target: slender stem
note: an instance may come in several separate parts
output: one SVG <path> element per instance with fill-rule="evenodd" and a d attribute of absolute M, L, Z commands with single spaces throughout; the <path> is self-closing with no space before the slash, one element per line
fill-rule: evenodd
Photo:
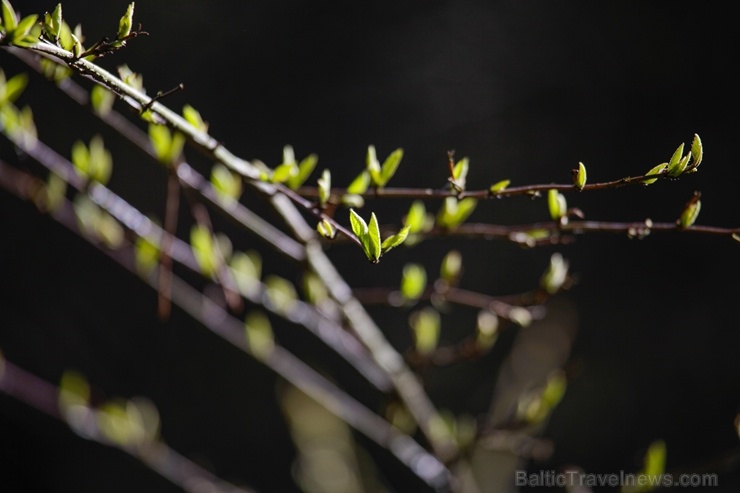
<path fill-rule="evenodd" d="M 613 189 L 629 185 L 644 185 L 644 181 L 650 179 L 677 179 L 666 174 L 642 175 L 627 177 L 605 182 L 586 184 L 580 191 L 572 184 L 536 184 L 508 187 L 497 192 L 492 192 L 488 189 L 482 190 L 474 190 L 458 191 L 449 187 L 435 188 L 407 188 L 401 187 L 375 188 L 361 195 L 364 199 L 443 199 L 447 197 L 489 199 L 525 195 L 529 196 L 538 195 L 551 189 L 557 190 L 561 192 L 577 192 Z M 318 187 L 302 187 L 297 190 L 299 195 L 309 198 L 318 198 Z M 331 194 L 338 197 L 348 194 L 347 188 L 335 188 L 331 190 Z"/>

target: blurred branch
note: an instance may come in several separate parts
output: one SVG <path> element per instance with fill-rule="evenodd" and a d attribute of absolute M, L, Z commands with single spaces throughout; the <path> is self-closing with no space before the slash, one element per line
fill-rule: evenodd
<path fill-rule="evenodd" d="M 141 111 L 148 109 L 165 123 L 188 137 L 190 141 L 214 159 L 221 162 L 244 178 L 245 183 L 262 192 L 287 224 L 305 245 L 306 261 L 324 283 L 346 317 L 353 330 L 367 348 L 380 367 L 387 372 L 399 395 L 407 406 L 437 454 L 444 460 L 450 460 L 457 452 L 455 444 L 437 411 L 417 378 L 404 362 L 402 357 L 388 342 L 380 329 L 357 300 L 353 297 L 350 289 L 321 248 L 313 228 L 308 225 L 293 204 L 283 193 L 284 187 L 259 181 L 260 173 L 251 163 L 235 156 L 207 133 L 196 128 L 183 118 L 144 93 L 130 86 L 106 70 L 59 47 L 43 41 L 32 45 L 29 49 L 58 59 L 80 74 L 90 78 L 123 97 L 126 102 Z"/>
<path fill-rule="evenodd" d="M 250 348 L 244 335 L 244 323 L 230 315 L 218 304 L 173 274 L 172 279 L 172 303 L 187 313 L 211 331 L 244 352 L 251 355 L 321 404 L 348 424 L 390 452 L 420 478 L 436 490 L 449 490 L 450 474 L 442 463 L 412 439 L 395 428 L 285 349 L 275 343 L 267 353 L 257 354 Z M 32 199 L 39 186 L 37 179 L 0 162 L 0 186 L 22 198 Z M 115 260 L 129 271 L 136 272 L 130 245 L 114 250 L 107 249 L 99 243 L 90 241 L 92 244 Z M 89 237 L 78 230 L 71 204 L 65 201 L 57 213 L 53 214 L 54 219 L 89 241 Z M 143 279 L 153 288 L 157 289 L 156 271 Z"/>
<path fill-rule="evenodd" d="M 249 493 L 255 490 L 235 486 L 226 482 L 172 449 L 158 437 L 152 437 L 145 441 L 132 444 L 119 443 L 108 438 L 100 429 L 100 416 L 103 412 L 90 407 L 78 405 L 75 410 L 75 417 L 79 420 L 70 424 L 80 436 L 106 446 L 114 447 L 134 457 L 151 470 L 190 493 L 197 493 L 205 490 L 226 493 Z M 0 354 L 0 391 L 33 408 L 44 413 L 53 418 L 65 422 L 69 419 L 60 412 L 60 402 L 62 389 L 28 372 L 6 360 Z"/>

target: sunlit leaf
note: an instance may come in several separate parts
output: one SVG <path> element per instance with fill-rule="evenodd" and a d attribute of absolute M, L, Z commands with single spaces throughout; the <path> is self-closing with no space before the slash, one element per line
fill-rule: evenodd
<path fill-rule="evenodd" d="M 580 161 L 577 169 L 573 171 L 574 186 L 579 191 L 583 189 L 587 181 L 587 173 L 585 165 Z"/>
<path fill-rule="evenodd" d="M 134 2 L 129 4 L 125 13 L 119 20 L 119 25 L 117 35 L 117 39 L 120 40 L 130 35 L 133 23 L 134 6 Z"/>
<path fill-rule="evenodd" d="M 555 189 L 548 190 L 547 202 L 550 215 L 553 220 L 559 220 L 566 214 L 567 208 L 567 203 L 565 197 Z"/>
<path fill-rule="evenodd" d="M 51 14 L 47 14 L 48 18 L 47 19 L 45 15 L 45 28 L 52 39 L 54 41 L 59 38 L 61 30 L 62 24 L 62 4 L 58 3 L 55 8 Z"/>
<path fill-rule="evenodd" d="M 404 265 L 400 289 L 402 296 L 407 300 L 416 300 L 421 296 L 426 288 L 427 280 L 426 272 L 422 264 L 412 263 Z"/>
<path fill-rule="evenodd" d="M 437 222 L 442 228 L 452 229 L 463 223 L 473 212 L 477 204 L 477 199 L 470 197 L 459 200 L 455 197 L 446 197 L 440 210 L 437 215 Z"/>
<path fill-rule="evenodd" d="M 35 26 L 39 15 L 33 14 L 23 18 L 19 21 L 18 25 L 13 32 L 11 42 L 18 45 L 27 44 L 23 41 L 29 41 L 34 42 L 38 39 L 29 40 L 23 39 L 28 36 L 31 31 Z"/>
<path fill-rule="evenodd" d="M 376 154 L 376 150 L 374 146 L 370 145 L 368 148 L 366 156 L 366 169 L 369 174 L 372 181 L 375 186 L 382 186 L 381 167 Z"/>
<path fill-rule="evenodd" d="M 287 180 L 287 184 L 290 188 L 295 190 L 305 183 L 317 165 L 318 157 L 316 154 L 311 154 L 303 159 L 298 165 L 298 170 L 296 174 L 292 176 Z"/>
<path fill-rule="evenodd" d="M 331 172 L 326 168 L 323 172 L 321 177 L 318 181 L 318 186 L 319 200 L 321 207 L 325 206 L 328 201 L 330 197 L 331 191 Z"/>
<path fill-rule="evenodd" d="M 457 186 L 461 189 L 465 189 L 467 177 L 469 169 L 469 159 L 466 157 L 457 162 L 453 168 L 453 177 Z"/>
<path fill-rule="evenodd" d="M 347 192 L 351 194 L 364 194 L 369 186 L 371 179 L 369 172 L 365 170 L 358 175 L 351 183 L 347 188 Z"/>
<path fill-rule="evenodd" d="M 274 275 L 269 275 L 265 280 L 266 295 L 277 311 L 284 313 L 289 310 L 298 297 L 296 290 L 293 283 L 284 278 Z"/>
<path fill-rule="evenodd" d="M 462 267 L 462 258 L 461 253 L 457 250 L 450 250 L 443 259 L 440 269 L 440 278 L 450 283 L 457 281 L 461 275 Z"/>
<path fill-rule="evenodd" d="M 662 163 L 655 166 L 649 170 L 646 174 L 646 176 L 658 175 L 663 174 L 667 171 L 668 163 Z M 652 179 L 645 179 L 642 183 L 647 186 L 654 183 L 658 178 L 654 178 Z"/>
<path fill-rule="evenodd" d="M 371 213 L 371 218 L 368 224 L 368 247 L 367 252 L 369 259 L 375 262 L 381 257 L 381 240 L 378 221 L 375 213 Z"/>
<path fill-rule="evenodd" d="M 147 275 L 152 272 L 159 262 L 160 255 L 160 251 L 159 247 L 147 238 L 143 237 L 137 237 L 134 247 L 137 272 L 142 275 Z"/>
<path fill-rule="evenodd" d="M 14 31 L 18 24 L 18 20 L 17 15 L 9 0 L 2 0 L 1 10 L 2 16 L 3 26 L 6 33 L 10 33 Z"/>
<path fill-rule="evenodd" d="M 489 191 L 494 194 L 496 194 L 504 190 L 510 185 L 511 181 L 512 180 L 506 179 L 505 179 L 495 183 L 489 187 Z"/>
<path fill-rule="evenodd" d="M 89 156 L 88 175 L 91 180 L 99 182 L 105 185 L 109 181 L 112 171 L 112 158 L 111 154 L 104 146 L 103 140 L 100 135 L 96 135 L 90 140 L 89 151 Z"/>
<path fill-rule="evenodd" d="M 210 181 L 216 192 L 221 198 L 230 201 L 235 201 L 239 199 L 242 191 L 242 182 L 240 176 L 235 173 L 224 165 L 220 163 L 216 163 L 212 168 L 211 172 Z"/>
<path fill-rule="evenodd" d="M 390 236 L 384 240 L 381 246 L 381 250 L 383 254 L 387 253 L 391 249 L 402 244 L 407 238 L 409 233 L 409 226 L 404 226 L 399 232 L 395 234 Z"/>
<path fill-rule="evenodd" d="M 691 199 L 686 203 L 681 213 L 677 222 L 678 226 L 683 229 L 691 227 L 695 223 L 701 209 L 700 192 L 695 192 Z"/>
<path fill-rule="evenodd" d="M 426 209 L 423 201 L 419 200 L 415 200 L 411 205 L 404 221 L 405 225 L 409 227 L 409 232 L 413 234 L 420 232 L 423 230 L 426 220 Z"/>
<path fill-rule="evenodd" d="M 365 203 L 364 199 L 361 195 L 353 194 L 344 194 L 341 198 L 342 204 L 348 207 L 353 208 L 360 208 L 364 207 Z"/>
<path fill-rule="evenodd" d="M 482 349 L 488 350 L 494 345 L 498 337 L 499 319 L 496 314 L 488 310 L 481 310 L 478 315 L 477 319 L 476 334 L 476 345 Z"/>
<path fill-rule="evenodd" d="M 116 98 L 115 94 L 103 86 L 95 85 L 92 89 L 90 95 L 90 102 L 96 113 L 104 116 L 109 114 L 112 108 Z"/>
<path fill-rule="evenodd" d="M 325 237 L 329 239 L 334 239 L 336 236 L 336 230 L 330 221 L 326 219 L 322 219 L 317 225 L 317 229 L 318 233 Z"/>
<path fill-rule="evenodd" d="M 188 104 L 183 106 L 183 117 L 194 127 L 198 130 L 204 132 L 208 131 L 208 124 L 203 120 L 201 115 L 195 108 Z"/>
<path fill-rule="evenodd" d="M 284 163 L 276 167 L 273 173 L 271 180 L 274 183 L 284 183 L 290 179 L 298 174 L 298 168 L 295 162 L 291 162 L 289 163 Z"/>
<path fill-rule="evenodd" d="M 701 163 L 703 159 L 703 147 L 702 142 L 698 134 L 695 133 L 691 148 L 691 153 L 693 161 L 691 168 L 692 171 L 695 171 L 696 169 Z"/>
<path fill-rule="evenodd" d="M 366 236 L 368 232 L 368 228 L 367 224 L 362 217 L 358 214 L 352 209 L 350 209 L 350 221 L 351 227 L 354 233 L 357 237 L 361 239 Z"/>
<path fill-rule="evenodd" d="M 236 284 L 240 292 L 246 296 L 252 296 L 259 292 L 262 267 L 262 260 L 260 255 L 255 251 L 244 252 L 238 251 L 233 253 L 229 261 L 229 267 Z"/>
<path fill-rule="evenodd" d="M 269 320 L 263 312 L 256 311 L 248 314 L 245 320 L 245 333 L 248 346 L 253 355 L 259 359 L 264 359 L 271 353 L 274 347 L 274 338 L 272 328 Z"/>
<path fill-rule="evenodd" d="M 398 168 L 402 159 L 403 155 L 403 149 L 398 148 L 389 155 L 384 162 L 381 169 L 380 176 L 380 181 L 379 186 L 385 186 L 393 176 Z"/>
<path fill-rule="evenodd" d="M 436 349 L 438 345 L 441 329 L 441 320 L 438 312 L 432 308 L 428 307 L 412 314 L 409 321 L 414 335 L 415 350 L 421 355 L 428 356 L 432 354 Z"/>
<path fill-rule="evenodd" d="M 202 273 L 207 276 L 213 276 L 217 271 L 219 266 L 219 262 L 215 246 L 213 237 L 209 229 L 204 226 L 196 224 L 191 228 L 190 241 L 193 253 Z"/>
<path fill-rule="evenodd" d="M 679 146 L 674 153 L 668 163 L 667 173 L 671 176 L 675 177 L 680 175 L 685 170 L 688 159 L 684 160 L 683 157 L 684 144 L 682 142 Z"/>
<path fill-rule="evenodd" d="M 568 262 L 564 259 L 560 253 L 554 253 L 551 257 L 549 266 L 541 278 L 540 285 L 548 294 L 553 294 L 558 292 L 566 282 L 568 275 Z"/>

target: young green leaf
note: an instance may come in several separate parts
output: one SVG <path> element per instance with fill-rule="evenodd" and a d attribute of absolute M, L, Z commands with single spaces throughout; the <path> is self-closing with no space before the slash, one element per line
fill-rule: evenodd
<path fill-rule="evenodd" d="M 191 228 L 190 241 L 193 253 L 202 273 L 207 276 L 211 277 L 217 272 L 219 265 L 218 254 L 217 256 L 215 243 L 210 231 L 206 227 L 199 225 L 195 225 Z"/>
<path fill-rule="evenodd" d="M 437 222 L 440 227 L 450 229 L 457 227 L 465 221 L 474 210 L 477 204 L 477 199 L 470 197 L 459 200 L 455 197 L 447 197 L 443 203 L 443 205 L 437 215 Z"/>
<path fill-rule="evenodd" d="M 438 344 L 441 330 L 441 323 L 439 313 L 431 307 L 427 307 L 412 314 L 409 320 L 413 332 L 416 352 L 424 356 L 430 356 L 436 349 Z"/>
<path fill-rule="evenodd" d="M 404 224 L 409 228 L 409 232 L 412 234 L 418 233 L 422 231 L 425 225 L 426 219 L 426 209 L 423 201 L 419 200 L 415 200 L 411 205 L 405 219 Z"/>
<path fill-rule="evenodd" d="M 101 211 L 96 227 L 96 235 L 109 249 L 117 249 L 122 245 L 124 238 L 124 233 L 123 229 L 117 220 L 107 212 Z"/>
<path fill-rule="evenodd" d="M 78 140 L 73 144 L 71 154 L 71 160 L 75 168 L 79 173 L 81 175 L 87 178 L 88 176 L 90 164 L 89 165 L 90 159 L 89 152 L 87 146 L 83 142 Z"/>
<path fill-rule="evenodd" d="M 229 261 L 229 267 L 239 292 L 246 296 L 254 296 L 259 293 L 262 264 L 262 260 L 259 254 L 255 251 L 244 252 L 238 251 L 233 253 Z"/>
<path fill-rule="evenodd" d="M 90 180 L 99 182 L 105 185 L 109 181 L 112 170 L 112 158 L 111 154 L 104 146 L 103 140 L 100 135 L 96 135 L 90 140 L 89 151 L 89 156 L 88 175 Z"/>
<path fill-rule="evenodd" d="M 220 163 L 216 163 L 212 168 L 211 172 L 210 181 L 217 194 L 223 199 L 230 201 L 235 201 L 239 199 L 242 191 L 242 183 L 240 177 L 235 173 L 224 165 Z"/>
<path fill-rule="evenodd" d="M 549 189 L 548 192 L 548 207 L 550 215 L 553 220 L 559 220 L 566 215 L 567 208 L 567 203 L 565 197 L 561 194 L 555 189 Z"/>
<path fill-rule="evenodd" d="M 297 293 L 293 283 L 282 277 L 275 275 L 270 275 L 265 280 L 265 290 L 267 297 L 275 308 L 282 313 L 286 313 L 298 299 Z"/>
<path fill-rule="evenodd" d="M 198 130 L 203 132 L 207 132 L 208 128 L 208 124 L 203 120 L 201 115 L 192 105 L 187 104 L 183 106 L 183 117 L 192 125 Z"/>
<path fill-rule="evenodd" d="M 403 148 L 398 148 L 389 155 L 384 162 L 381 169 L 380 176 L 380 181 L 379 186 L 385 186 L 393 176 L 397 170 L 403 156 Z"/>
<path fill-rule="evenodd" d="M 72 48 L 71 50 L 75 58 L 80 58 L 81 55 L 83 50 L 82 44 L 79 38 L 76 34 L 72 33 L 71 32 L 70 36 L 72 40 Z"/>
<path fill-rule="evenodd" d="M 11 43 L 19 45 L 25 45 L 29 41 L 32 43 L 38 40 L 36 39 L 25 39 L 30 33 L 32 29 L 36 24 L 39 15 L 33 14 L 21 19 L 13 32 Z"/>
<path fill-rule="evenodd" d="M 329 293 L 325 284 L 317 274 L 309 271 L 303 277 L 303 281 L 302 286 L 305 297 L 308 302 L 315 306 L 319 306 L 329 299 Z"/>
<path fill-rule="evenodd" d="M 6 103 L 13 103 L 21 95 L 28 83 L 28 78 L 27 74 L 23 73 L 18 74 L 6 80 L 4 72 L 0 71 L 0 107 Z"/>
<path fill-rule="evenodd" d="M 325 237 L 329 239 L 334 239 L 336 236 L 336 230 L 330 221 L 326 219 L 322 219 L 317 225 L 317 229 L 318 233 Z"/>
<path fill-rule="evenodd" d="M 55 8 L 46 21 L 45 28 L 52 38 L 51 41 L 56 41 L 59 37 L 61 32 L 62 24 L 62 5 L 60 2 Z"/>
<path fill-rule="evenodd" d="M 149 138 L 155 155 L 160 162 L 167 165 L 171 164 L 170 155 L 170 150 L 172 147 L 172 135 L 169 129 L 165 125 L 149 124 Z"/>
<path fill-rule="evenodd" d="M 443 259 L 440 269 L 440 278 L 449 283 L 454 283 L 459 279 L 462 269 L 462 257 L 459 251 L 455 250 L 450 250 Z"/>
<path fill-rule="evenodd" d="M 298 168 L 295 162 L 290 162 L 278 165 L 273 172 L 271 180 L 274 183 L 284 183 L 294 176 L 298 174 Z"/>
<path fill-rule="evenodd" d="M 671 176 L 674 177 L 678 176 L 684 172 L 685 170 L 688 159 L 683 159 L 684 144 L 682 142 L 679 146 L 674 153 L 668 163 L 667 173 Z"/>
<path fill-rule="evenodd" d="M 568 275 L 568 262 L 563 259 L 562 255 L 558 253 L 554 253 L 551 257 L 548 268 L 540 279 L 540 286 L 549 294 L 554 294 L 558 292 L 566 282 Z"/>
<path fill-rule="evenodd" d="M 664 441 L 659 440 L 651 443 L 647 451 L 645 456 L 643 468 L 641 472 L 643 475 L 651 477 L 654 480 L 658 479 L 665 472 L 666 454 L 666 445 Z"/>
<path fill-rule="evenodd" d="M 50 212 L 54 212 L 58 210 L 66 196 L 67 186 L 67 182 L 58 175 L 53 172 L 49 174 L 45 190 L 45 194 L 43 208 Z"/>
<path fill-rule="evenodd" d="M 366 156 L 366 169 L 368 172 L 372 181 L 375 186 L 382 186 L 381 169 L 380 164 L 377 158 L 376 150 L 374 146 L 370 145 L 368 148 Z"/>
<path fill-rule="evenodd" d="M 156 267 L 160 257 L 160 250 L 158 246 L 145 237 L 137 237 L 134 248 L 135 252 L 135 259 L 137 271 L 140 275 L 144 276 L 150 274 L 154 269 Z"/>
<path fill-rule="evenodd" d="M 657 165 L 647 172 L 645 176 L 659 175 L 664 173 L 668 167 L 668 163 L 662 163 Z M 646 186 L 654 183 L 658 179 L 656 178 L 652 179 L 645 179 L 642 183 Z"/>
<path fill-rule="evenodd" d="M 309 177 L 317 165 L 318 157 L 316 154 L 311 154 L 303 159 L 298 165 L 298 170 L 296 174 L 290 177 L 287 181 L 287 185 L 294 190 L 299 188 Z"/>
<path fill-rule="evenodd" d="M 488 310 L 481 310 L 478 315 L 477 319 L 476 336 L 476 346 L 482 349 L 487 350 L 491 348 L 495 343 L 498 337 L 499 319 L 496 314 Z"/>
<path fill-rule="evenodd" d="M 378 261 L 381 255 L 381 240 L 378 221 L 375 212 L 371 213 L 371 218 L 368 224 L 368 248 L 366 252 L 369 259 L 374 262 Z"/>
<path fill-rule="evenodd" d="M 579 167 L 573 170 L 573 176 L 574 184 L 575 188 L 579 191 L 583 189 L 586 183 L 587 179 L 587 174 L 585 165 L 581 162 L 579 162 Z"/>
<path fill-rule="evenodd" d="M 356 194 L 360 195 L 366 192 L 371 180 L 370 173 L 366 170 L 364 170 L 351 182 L 346 191 L 350 194 Z"/>
<path fill-rule="evenodd" d="M 271 325 L 269 319 L 263 312 L 257 311 L 248 314 L 245 320 L 245 334 L 249 350 L 257 359 L 265 359 L 272 351 L 274 347 L 274 337 Z"/>
<path fill-rule="evenodd" d="M 117 39 L 121 40 L 125 38 L 130 35 L 132 29 L 134 9 L 134 2 L 129 4 L 125 13 L 119 20 L 119 25 L 117 35 Z"/>
<path fill-rule="evenodd" d="M 368 228 L 367 224 L 362 217 L 358 214 L 352 209 L 350 209 L 350 221 L 351 227 L 354 233 L 361 241 L 367 236 L 368 232 Z"/>
<path fill-rule="evenodd" d="M 9 34 L 13 32 L 16 28 L 18 24 L 18 20 L 17 15 L 14 9 L 9 0 L 2 0 L 2 4 L 1 9 L 3 25 L 5 32 Z"/>
<path fill-rule="evenodd" d="M 703 148 L 701 140 L 698 134 L 695 133 L 691 148 L 691 154 L 693 161 L 691 168 L 691 172 L 695 171 L 701 163 L 703 159 Z"/>
<path fill-rule="evenodd" d="M 361 195 L 353 194 L 344 194 L 341 198 L 341 202 L 346 206 L 352 208 L 360 208 L 364 207 L 365 203 L 364 199 Z"/>
<path fill-rule="evenodd" d="M 319 202 L 322 208 L 326 205 L 330 197 L 331 191 L 331 174 L 329 169 L 325 169 L 322 174 L 321 178 L 318 180 L 318 184 Z"/>
<path fill-rule="evenodd" d="M 95 85 L 92 89 L 90 95 L 90 102 L 94 111 L 98 114 L 104 116 L 108 115 L 111 111 L 116 98 L 115 94 L 103 86 Z"/>
<path fill-rule="evenodd" d="M 404 299 L 408 301 L 417 300 L 423 293 L 426 288 L 427 280 L 426 272 L 424 268 L 421 264 L 413 263 L 409 263 L 404 266 L 400 288 L 401 293 Z"/>
<path fill-rule="evenodd" d="M 405 241 L 408 236 L 409 232 L 409 226 L 405 226 L 396 234 L 389 237 L 384 240 L 381 246 L 381 253 L 384 254 L 393 248 L 400 245 Z"/>
<path fill-rule="evenodd" d="M 461 190 L 465 190 L 466 181 L 469 169 L 469 159 L 466 157 L 457 162 L 453 168 L 453 176 L 456 186 Z"/>
<path fill-rule="evenodd" d="M 496 194 L 504 190 L 510 185 L 511 181 L 512 180 L 506 179 L 497 182 L 490 186 L 489 190 L 492 194 Z"/>
<path fill-rule="evenodd" d="M 668 166 L 670 170 L 671 167 L 675 167 L 683 155 L 684 145 L 683 143 L 677 147 L 669 161 Z"/>
<path fill-rule="evenodd" d="M 700 192 L 694 192 L 694 194 L 690 200 L 686 203 L 677 221 L 678 226 L 683 229 L 691 227 L 695 222 L 701 209 Z"/>

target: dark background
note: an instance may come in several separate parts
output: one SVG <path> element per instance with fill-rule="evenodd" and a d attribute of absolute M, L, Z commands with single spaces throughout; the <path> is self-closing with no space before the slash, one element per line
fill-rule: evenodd
<path fill-rule="evenodd" d="M 593 183 L 641 173 L 668 159 L 680 142 L 690 142 L 694 132 L 700 133 L 707 153 L 700 172 L 672 183 L 568 196 L 570 204 L 584 209 L 588 219 L 673 221 L 694 190 L 702 190 L 703 207 L 698 223 L 728 226 L 740 225 L 737 188 L 737 32 L 728 2 L 413 1 L 409 2 L 246 2 L 138 1 L 135 18 L 150 34 L 102 63 L 109 68 L 123 62 L 142 74 L 150 94 L 185 82 L 186 90 L 165 101 L 175 110 L 190 102 L 210 123 L 212 133 L 238 155 L 278 165 L 283 144 L 293 144 L 299 157 L 315 151 L 338 185 L 345 185 L 362 169 L 367 144 L 374 144 L 383 157 L 400 145 L 406 153 L 393 185 L 439 187 L 446 181 L 446 150 L 471 158 L 469 188 L 483 188 L 505 177 L 517 184 L 570 181 L 570 169 L 583 160 Z M 581 319 L 571 359 L 579 370 L 544 434 L 557 444 L 550 462 L 529 465 L 533 471 L 575 464 L 590 472 L 635 471 L 649 442 L 666 439 L 669 467 L 721 473 L 719 491 L 738 491 L 737 464 L 721 468 L 717 461 L 739 445 L 733 421 L 740 410 L 740 366 L 737 304 L 740 245 L 724 237 L 654 234 L 642 241 L 607 235 L 584 236 L 572 245 L 528 250 L 500 242 L 435 240 L 373 266 L 361 261 L 361 253 L 338 245 L 329 252 L 354 286 L 392 285 L 408 259 L 426 262 L 431 273 L 449 247 L 461 248 L 466 266 L 465 287 L 493 294 L 508 294 L 532 288 L 554 250 L 565 254 L 580 282 L 564 298 L 576 305 Z M 173 447 L 227 479 L 265 491 L 294 491 L 290 474 L 293 449 L 275 398 L 275 376 L 244 358 L 176 311 L 168 322 L 156 321 L 156 294 L 78 238 L 3 191 L 0 195 L 0 345 L 7 359 L 55 383 L 67 367 L 83 371 L 103 396 L 147 395 L 157 404 L 163 418 L 163 436 Z M 178 491 L 117 451 L 84 441 L 58 423 L 5 396 L 0 396 L 0 491 Z M 75 140 L 108 131 L 35 75 L 22 102 L 32 104 L 41 138 L 65 154 Z M 106 142 L 114 151 L 115 167 L 111 187 L 146 212 L 162 216 L 165 175 L 111 134 Z M 436 374 L 430 393 L 439 406 L 458 412 L 482 413 L 487 408 L 497 363 L 493 361 Z M 67 22 L 82 22 L 88 40 L 113 34 L 127 2 L 64 1 Z M 481 203 L 471 220 L 512 224 L 547 219 L 545 202 L 519 199 Z M 334 363 L 311 338 L 283 334 L 283 340 L 305 359 L 330 367 Z M 408 343 L 405 314 L 377 310 L 378 320 L 398 347 Z M 388 223 L 399 222 L 407 204 L 376 202 L 367 206 Z M 398 491 L 408 490 L 409 479 L 389 464 L 385 479 Z M 289 277 L 291 271 L 263 250 L 267 269 Z M 8 75 L 23 68 L 5 52 L 0 62 Z M 14 2 L 21 12 L 52 10 L 54 4 L 29 6 Z M 6 140 L 0 146 L 3 159 L 19 162 Z M 234 239 L 240 248 L 259 247 L 248 238 Z M 345 385 L 363 391 L 362 384 L 349 377 Z"/>

